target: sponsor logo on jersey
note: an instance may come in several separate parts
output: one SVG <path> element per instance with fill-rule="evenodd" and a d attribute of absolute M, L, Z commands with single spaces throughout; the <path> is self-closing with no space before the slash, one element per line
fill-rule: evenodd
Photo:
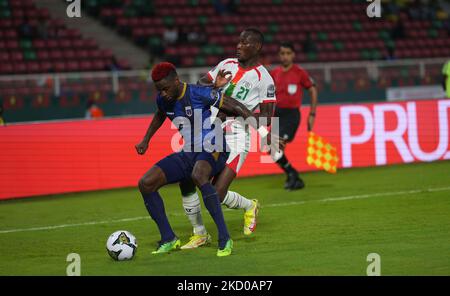
<path fill-rule="evenodd" d="M 245 81 L 244 80 L 243 85 L 246 89 L 251 89 L 252 88 L 252 84 L 249 82 Z"/>
<path fill-rule="evenodd" d="M 267 89 L 267 98 L 271 98 L 275 97 L 275 88 L 274 84 L 270 84 Z"/>
<path fill-rule="evenodd" d="M 185 112 L 188 117 L 191 117 L 192 115 L 192 110 L 191 106 L 186 106 L 185 108 Z"/>

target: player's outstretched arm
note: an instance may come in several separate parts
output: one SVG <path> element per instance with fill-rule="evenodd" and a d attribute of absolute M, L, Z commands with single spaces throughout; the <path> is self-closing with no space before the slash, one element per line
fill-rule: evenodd
<path fill-rule="evenodd" d="M 278 140 L 274 141 L 270 140 L 268 136 L 269 132 L 265 126 L 258 126 L 259 122 L 255 117 L 253 113 L 249 110 L 243 104 L 236 100 L 228 96 L 224 95 L 222 99 L 222 103 L 219 109 L 229 114 L 236 116 L 240 116 L 246 120 L 251 117 L 254 117 L 256 120 L 247 120 L 248 124 L 257 130 L 260 135 L 264 138 L 268 138 L 268 142 L 270 142 L 270 145 L 277 149 L 278 149 Z"/>
<path fill-rule="evenodd" d="M 156 132 L 162 125 L 166 119 L 166 115 L 161 111 L 157 110 L 148 128 L 144 137 L 140 143 L 136 145 L 135 146 L 137 153 L 141 155 L 145 153 L 147 151 L 149 142 L 150 140 Z"/>
<path fill-rule="evenodd" d="M 236 116 L 240 116 L 246 119 L 253 116 L 253 113 L 249 110 L 243 104 L 236 100 L 228 96 L 223 95 L 221 106 L 220 105 L 219 109 L 229 114 Z"/>

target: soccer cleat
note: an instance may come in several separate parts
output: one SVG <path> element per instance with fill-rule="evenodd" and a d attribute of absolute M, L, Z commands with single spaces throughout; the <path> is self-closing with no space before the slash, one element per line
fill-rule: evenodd
<path fill-rule="evenodd" d="M 222 249 L 218 249 L 217 254 L 218 257 L 222 257 L 231 255 L 233 247 L 233 243 L 232 239 L 228 239 L 228 240 L 224 248 Z"/>
<path fill-rule="evenodd" d="M 159 248 L 158 246 L 157 250 L 153 251 L 152 254 L 157 254 L 168 253 L 171 251 L 176 250 L 180 248 L 181 242 L 178 238 L 175 237 L 172 241 L 164 243 L 159 243 Z"/>
<path fill-rule="evenodd" d="M 203 235 L 193 234 L 190 238 L 188 243 L 184 244 L 186 245 L 181 246 L 181 249 L 192 249 L 196 248 L 209 244 L 211 240 L 211 236 L 208 234 Z"/>
<path fill-rule="evenodd" d="M 284 187 L 284 189 L 289 190 L 295 183 L 298 178 L 298 174 L 295 170 L 294 172 L 290 172 L 287 177 Z"/>
<path fill-rule="evenodd" d="M 305 185 L 302 179 L 298 177 L 297 177 L 295 181 L 288 189 L 288 190 L 293 191 L 291 190 L 296 190 L 301 189 L 305 187 Z"/>
<path fill-rule="evenodd" d="M 284 185 L 284 189 L 288 189 L 291 185 L 291 178 L 288 176 L 286 180 Z"/>
<path fill-rule="evenodd" d="M 258 201 L 259 200 L 253 199 L 252 202 L 253 205 L 251 209 L 245 212 L 244 217 L 244 235 L 250 235 L 256 230 L 257 220 L 257 216 L 259 211 L 260 205 Z"/>

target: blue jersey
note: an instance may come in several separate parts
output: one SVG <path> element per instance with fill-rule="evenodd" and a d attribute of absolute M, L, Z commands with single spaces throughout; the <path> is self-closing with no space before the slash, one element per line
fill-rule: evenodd
<path fill-rule="evenodd" d="M 180 97 L 172 101 L 168 102 L 158 94 L 156 101 L 157 101 L 158 109 L 166 115 L 177 127 L 183 137 L 185 143 L 183 149 L 185 151 L 200 152 L 205 151 L 209 152 L 220 151 L 227 151 L 224 134 L 220 125 L 216 127 L 211 123 L 211 106 L 218 108 L 221 106 L 223 97 L 219 90 L 209 87 L 188 84 L 184 83 L 183 91 Z"/>

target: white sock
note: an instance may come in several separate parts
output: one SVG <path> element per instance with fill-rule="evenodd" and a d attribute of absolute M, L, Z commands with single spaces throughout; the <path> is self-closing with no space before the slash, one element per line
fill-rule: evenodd
<path fill-rule="evenodd" d="M 231 209 L 241 209 L 250 210 L 253 205 L 252 201 L 246 198 L 238 193 L 232 191 L 228 191 L 222 203 Z"/>
<path fill-rule="evenodd" d="M 193 232 L 194 234 L 203 235 L 207 233 L 206 229 L 203 223 L 201 213 L 201 209 L 200 200 L 198 195 L 195 191 L 195 193 L 188 196 L 183 196 L 182 201 L 183 199 L 183 206 L 186 214 L 190 222 L 193 227 Z"/>
<path fill-rule="evenodd" d="M 284 154 L 282 150 L 275 151 L 275 152 L 271 150 L 271 156 L 273 161 L 276 162 L 280 159 L 281 159 Z"/>

